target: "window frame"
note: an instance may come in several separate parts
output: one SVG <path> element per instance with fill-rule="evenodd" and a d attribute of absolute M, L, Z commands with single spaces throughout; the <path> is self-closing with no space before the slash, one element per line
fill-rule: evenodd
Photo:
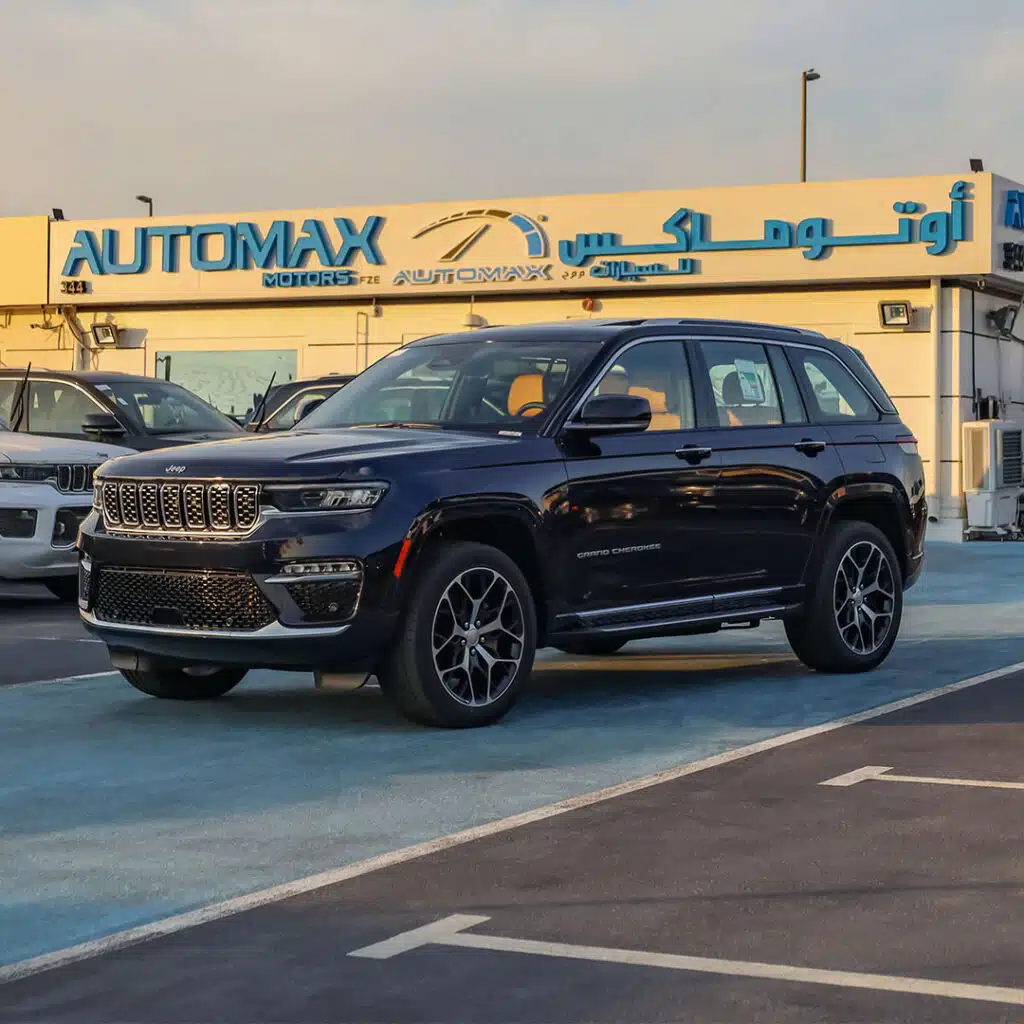
<path fill-rule="evenodd" d="M 700 391 L 702 398 L 702 408 L 698 408 L 698 425 L 700 429 L 734 432 L 741 430 L 776 430 L 784 428 L 805 425 L 809 420 L 789 423 L 786 419 L 786 408 L 770 350 L 773 344 L 785 349 L 786 344 L 756 337 L 698 336 L 687 340 L 693 347 L 693 358 L 691 366 L 695 360 L 700 368 Z M 708 365 L 701 347 L 702 343 L 747 344 L 763 348 L 766 363 L 778 399 L 781 422 L 769 424 L 750 424 L 731 426 L 720 422 Z"/>
<path fill-rule="evenodd" d="M 113 412 L 121 425 L 125 425 L 122 417 L 117 415 L 116 411 L 110 408 L 109 403 L 76 380 L 45 376 L 36 376 L 32 374 L 28 379 L 25 391 L 25 412 L 18 432 L 51 437 L 87 437 L 81 429 L 81 422 L 78 427 L 70 436 L 67 432 L 45 432 L 34 430 L 31 425 L 31 397 L 33 384 L 44 383 L 77 390 L 98 407 L 97 411 L 103 413 Z"/>
<path fill-rule="evenodd" d="M 809 378 L 802 364 L 802 359 L 791 352 L 786 353 L 809 416 L 809 422 L 821 425 L 843 426 L 841 425 L 880 423 L 887 413 L 859 378 L 857 374 L 839 355 L 821 347 L 808 345 L 790 347 L 799 348 L 823 355 L 836 361 L 850 376 L 875 412 L 874 419 L 865 419 L 859 416 L 827 416 L 822 410 Z"/>
<path fill-rule="evenodd" d="M 694 422 L 692 426 L 682 426 L 674 430 L 647 430 L 624 435 L 630 437 L 649 437 L 669 434 L 690 433 L 700 429 L 700 400 L 694 382 L 694 363 L 688 348 L 690 339 L 687 335 L 657 334 L 634 338 L 595 359 L 598 369 L 591 374 L 584 374 L 578 385 L 580 391 L 576 400 L 570 400 L 569 411 L 564 417 L 556 415 L 551 425 L 551 433 L 557 434 L 577 418 L 583 407 L 608 374 L 625 353 L 642 344 L 656 342 L 674 342 L 679 345 L 689 384 Z"/>
<path fill-rule="evenodd" d="M 259 432 L 274 432 L 287 431 L 295 425 L 295 421 L 289 426 L 271 429 L 270 425 L 277 415 L 294 403 L 296 411 L 302 400 L 312 394 L 324 393 L 325 401 L 336 393 L 343 385 L 328 385 L 324 386 L 308 386 L 295 392 L 287 399 L 279 404 L 275 410 L 266 417 Z"/>

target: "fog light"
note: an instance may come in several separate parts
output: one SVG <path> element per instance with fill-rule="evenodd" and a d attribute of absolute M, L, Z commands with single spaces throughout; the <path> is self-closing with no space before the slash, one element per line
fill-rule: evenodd
<path fill-rule="evenodd" d="M 344 578 L 359 574 L 360 570 L 357 562 L 350 560 L 333 560 L 333 561 L 298 563 L 291 563 L 284 566 L 281 574 L 291 577 L 309 577 L 313 576 L 328 577 L 339 577 Z"/>

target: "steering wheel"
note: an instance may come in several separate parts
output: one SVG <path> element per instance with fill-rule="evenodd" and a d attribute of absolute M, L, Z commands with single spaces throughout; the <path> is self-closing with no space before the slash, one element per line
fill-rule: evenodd
<path fill-rule="evenodd" d="M 531 409 L 545 410 L 546 406 L 545 402 L 535 401 L 531 401 L 520 407 L 513 415 L 515 417 L 519 417 Z"/>

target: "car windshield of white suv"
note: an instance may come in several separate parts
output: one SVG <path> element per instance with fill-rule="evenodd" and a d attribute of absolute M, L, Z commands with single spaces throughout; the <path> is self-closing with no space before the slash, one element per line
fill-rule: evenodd
<path fill-rule="evenodd" d="M 96 385 L 97 389 L 107 396 L 148 434 L 171 434 L 181 432 L 231 431 L 240 432 L 238 424 L 190 392 L 173 383 L 156 380 L 110 380 Z"/>
<path fill-rule="evenodd" d="M 600 346 L 598 342 L 575 341 L 537 342 L 475 340 L 403 348 L 377 362 L 303 419 L 299 428 L 408 425 L 534 433 L 555 405 L 593 359 Z"/>

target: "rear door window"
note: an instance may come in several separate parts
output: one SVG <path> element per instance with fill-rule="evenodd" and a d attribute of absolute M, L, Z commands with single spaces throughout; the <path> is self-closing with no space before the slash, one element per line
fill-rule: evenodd
<path fill-rule="evenodd" d="M 708 375 L 718 425 L 725 427 L 742 427 L 780 425 L 784 421 L 780 398 L 765 346 L 752 342 L 705 341 L 698 343 Z"/>

